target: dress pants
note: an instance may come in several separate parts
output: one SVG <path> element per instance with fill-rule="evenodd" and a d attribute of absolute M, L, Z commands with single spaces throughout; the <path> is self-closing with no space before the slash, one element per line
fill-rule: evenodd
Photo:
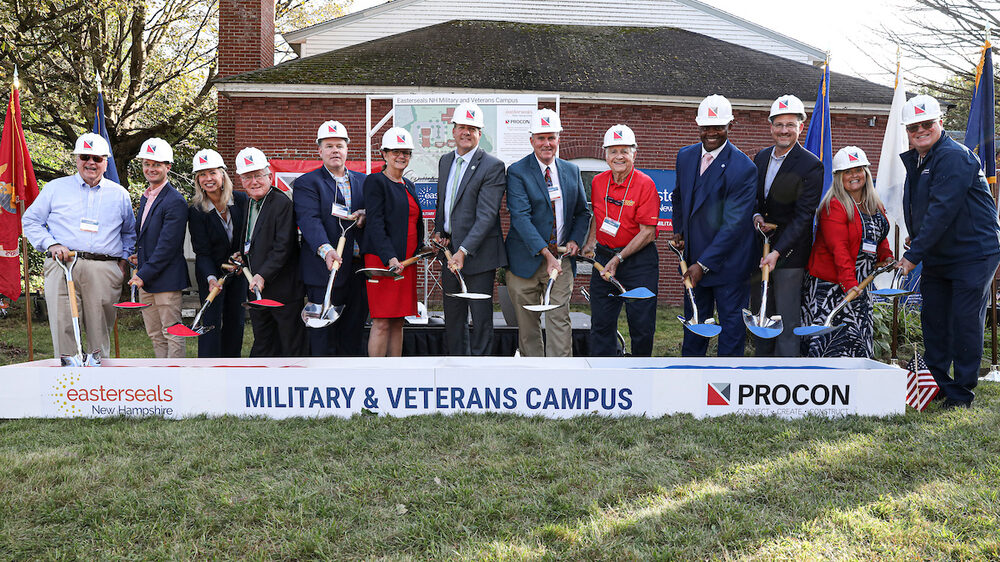
<path fill-rule="evenodd" d="M 921 320 L 925 350 L 924 359 L 930 371 L 947 398 L 970 404 L 974 397 L 973 390 L 978 382 L 980 365 L 982 358 L 986 311 L 991 282 L 1000 262 L 1000 253 L 969 262 L 949 265 L 932 266 L 924 265 L 920 285 L 922 299 Z M 953 376 L 949 376 L 949 371 L 954 368 Z"/>
<path fill-rule="evenodd" d="M 631 356 L 650 357 L 652 353 L 656 319 L 657 298 L 626 301 L 616 296 L 618 292 L 614 285 L 602 278 L 595 266 L 590 281 L 591 328 L 589 347 L 591 356 L 615 356 L 617 352 L 617 339 L 616 334 L 619 314 L 624 303 L 631 342 Z M 658 283 L 658 256 L 654 242 L 634 254 L 618 267 L 615 276 L 627 291 L 643 286 L 656 294 Z M 607 263 L 613 255 L 598 251 L 597 261 L 603 265 Z"/>
<path fill-rule="evenodd" d="M 250 316 L 254 337 L 254 341 L 250 353 L 250 357 L 298 357 L 308 355 L 308 343 L 304 324 L 300 316 L 303 305 L 302 297 L 284 300 L 284 307 L 256 309 L 250 309 Z"/>
<path fill-rule="evenodd" d="M 522 305 L 536 305 L 542 302 L 549 277 L 544 259 L 534 274 L 529 278 L 521 278 L 508 271 L 506 276 L 509 294 L 516 313 L 518 324 L 518 338 L 520 354 L 527 357 L 572 357 L 572 329 L 568 307 L 573 287 L 574 274 L 571 265 L 571 260 L 567 257 L 561 261 L 562 272 L 556 279 L 551 290 L 550 303 L 562 305 L 545 313 L 546 321 L 546 331 L 544 343 L 542 336 L 540 313 L 524 309 Z"/>
<path fill-rule="evenodd" d="M 198 358 L 234 358 L 241 357 L 242 353 L 246 311 L 242 305 L 247 291 L 247 281 L 241 276 L 230 279 L 225 284 L 221 292 L 203 314 L 202 325 L 215 327 L 198 338 Z M 207 290 L 199 295 L 203 303 L 208 294 Z"/>
<path fill-rule="evenodd" d="M 140 302 L 149 305 L 141 310 L 146 331 L 152 342 L 155 358 L 186 358 L 186 347 L 185 338 L 167 333 L 166 328 L 172 325 L 182 322 L 181 312 L 182 296 L 181 291 L 171 291 L 151 293 L 139 288 L 138 293 Z"/>
<path fill-rule="evenodd" d="M 110 334 L 113 328 L 117 310 L 114 306 L 119 300 L 124 280 L 123 272 L 116 261 L 105 261 L 78 259 L 73 270 L 74 283 L 80 317 L 81 332 L 85 327 L 85 334 L 81 334 L 82 351 L 85 355 L 99 349 L 103 358 L 110 357 Z M 77 351 L 72 322 L 65 272 L 50 256 L 44 260 L 44 291 L 55 358 L 63 355 L 75 355 Z"/>
<path fill-rule="evenodd" d="M 704 323 L 705 319 L 711 318 L 718 307 L 719 323 L 723 329 L 718 338 L 718 356 L 744 356 L 746 329 L 742 317 L 742 309 L 748 305 L 749 284 L 742 282 L 713 286 L 705 286 L 700 284 L 693 289 L 694 295 L 699 312 L 699 322 Z M 710 338 L 704 338 L 685 329 L 683 338 L 682 356 L 705 356 L 708 350 Z M 691 307 L 690 300 L 686 298 L 684 307 L 686 319 L 693 319 L 693 311 Z"/>
<path fill-rule="evenodd" d="M 783 324 L 783 332 L 775 338 L 768 339 L 751 336 L 754 342 L 755 356 L 797 357 L 801 355 L 801 338 L 792 331 L 801 325 L 801 299 L 804 268 L 780 268 L 770 272 L 766 316 L 781 315 Z M 759 314 L 762 291 L 759 276 L 755 276 L 756 282 L 752 282 L 750 288 L 750 310 Z"/>
<path fill-rule="evenodd" d="M 449 356 L 482 356 L 489 355 L 492 350 L 494 329 L 493 322 L 493 298 L 475 300 L 446 296 L 451 293 L 459 293 L 461 289 L 457 276 L 445 267 L 441 275 L 442 286 L 444 294 L 445 333 L 446 351 Z M 467 290 L 474 293 L 480 293 L 492 295 L 496 273 L 496 269 L 474 274 L 463 274 Z M 468 321 L 470 309 L 472 316 L 472 327 L 470 332 Z"/>
<path fill-rule="evenodd" d="M 354 257 L 348 267 L 342 267 L 337 274 L 338 279 L 343 275 L 350 275 L 346 285 L 332 288 L 331 304 L 335 306 L 344 306 L 340 316 L 333 324 L 322 328 L 305 328 L 309 340 L 311 356 L 361 357 L 366 355 L 366 348 L 363 342 L 364 325 L 369 313 L 365 277 L 355 273 L 364 266 L 362 258 Z M 327 286 L 306 285 L 306 290 L 309 302 L 321 305 L 325 302 Z"/>

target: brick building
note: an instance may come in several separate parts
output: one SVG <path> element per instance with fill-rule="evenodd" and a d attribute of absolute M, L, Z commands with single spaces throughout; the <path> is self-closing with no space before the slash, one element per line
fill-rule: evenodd
<path fill-rule="evenodd" d="M 619 26 L 620 18 L 589 11 L 593 2 L 557 2 L 553 5 L 512 1 L 468 4 L 468 11 L 438 0 L 399 0 L 284 36 L 305 57 L 273 66 L 273 0 L 221 0 L 220 19 L 218 141 L 220 154 L 229 162 L 243 146 L 257 146 L 273 159 L 316 159 L 315 129 L 326 118 L 344 122 L 352 136 L 349 159 L 365 160 L 366 94 L 498 92 L 559 95 L 563 130 L 559 155 L 596 172 L 603 164 L 602 135 L 613 124 L 626 123 L 636 131 L 639 147 L 637 167 L 672 171 L 677 150 L 699 140 L 694 118 L 698 103 L 706 95 L 718 93 L 732 100 L 736 121 L 729 139 L 750 156 L 772 144 L 766 115 L 774 98 L 788 92 L 802 98 L 810 112 L 822 71 L 815 64 L 821 54 L 813 48 L 691 0 L 658 3 L 676 8 L 676 25 L 668 27 L 669 10 L 652 10 Z M 864 149 L 876 167 L 892 95 L 892 89 L 834 72 L 831 78 L 832 133 L 834 150 L 851 143 Z M 662 234 L 657 241 L 661 255 L 660 303 L 679 304 L 682 296 L 674 259 Z M 372 114 L 380 116 L 391 110 L 391 100 L 372 100 Z M 552 22 L 583 20 L 590 25 L 566 25 Z M 375 145 L 389 122 L 373 136 Z M 585 285 L 588 279 L 578 275 L 577 285 Z"/>

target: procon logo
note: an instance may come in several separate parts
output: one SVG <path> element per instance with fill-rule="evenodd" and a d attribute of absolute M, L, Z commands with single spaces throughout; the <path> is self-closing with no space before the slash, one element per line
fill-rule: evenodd
<path fill-rule="evenodd" d="M 784 384 L 736 384 L 737 393 L 735 397 L 736 405 L 768 406 L 772 405 L 781 406 L 791 404 L 799 406 L 846 406 L 850 404 L 850 385 L 839 385 L 817 384 L 813 385 L 801 384 L 792 386 Z M 707 406 L 727 406 L 732 405 L 733 400 L 731 383 L 709 383 L 707 390 Z"/>

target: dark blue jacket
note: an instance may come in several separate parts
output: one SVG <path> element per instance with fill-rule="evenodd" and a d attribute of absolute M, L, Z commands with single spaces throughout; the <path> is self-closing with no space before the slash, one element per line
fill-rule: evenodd
<path fill-rule="evenodd" d="M 918 155 L 914 148 L 900 155 L 907 172 L 903 201 L 904 218 L 911 240 L 911 247 L 902 256 L 915 265 L 922 262 L 930 266 L 955 264 L 974 260 L 1000 252 L 1000 224 L 997 217 L 997 210 L 978 158 L 964 146 L 943 134 L 940 140 L 932 147 L 921 165 L 917 165 Z"/>
<path fill-rule="evenodd" d="M 364 194 L 366 205 L 366 226 L 361 247 L 361 252 L 377 255 L 385 265 L 394 257 L 401 262 L 410 257 L 406 252 L 409 218 L 409 197 L 418 202 L 414 182 L 404 178 L 405 189 L 408 194 L 397 184 L 388 179 L 382 172 L 366 176 L 364 183 Z M 424 232 L 423 221 L 419 213 L 414 217 L 417 227 L 417 236 L 416 249 L 418 253 L 424 244 Z"/>
<path fill-rule="evenodd" d="M 342 205 L 347 204 L 331 175 L 322 165 L 317 169 L 295 178 L 293 199 L 296 222 L 302 235 L 300 247 L 300 263 L 303 281 L 306 285 L 325 286 L 330 274 L 323 259 L 317 253 L 318 248 L 324 244 L 329 244 L 335 248 L 342 233 L 341 222 L 330 213 L 335 202 Z M 365 208 L 363 186 L 366 174 L 348 171 L 351 194 L 351 212 Z M 347 232 L 345 247 L 345 265 L 349 265 L 353 251 L 355 240 L 360 240 L 363 230 L 355 226 Z M 335 281 L 337 287 L 346 286 L 350 275 L 338 275 Z M 345 228 L 350 225 L 349 221 L 343 221 Z"/>
<path fill-rule="evenodd" d="M 673 208 L 673 230 L 683 235 L 687 264 L 700 262 L 710 270 L 701 281 L 701 285 L 712 286 L 746 282 L 753 268 L 760 261 L 755 249 L 752 215 L 756 199 L 757 168 L 751 160 L 729 141 L 703 175 L 699 175 L 701 159 L 701 144 L 688 145 L 679 151 L 676 163 L 676 187 L 672 194 Z"/>
<path fill-rule="evenodd" d="M 190 284 L 186 262 L 184 256 L 184 243 L 188 214 L 187 204 L 184 198 L 168 181 L 153 202 L 150 210 L 144 222 L 138 223 L 138 234 L 136 242 L 136 251 L 138 263 L 137 276 L 143 280 L 143 290 L 151 293 L 177 291 L 187 288 Z M 141 221 L 147 200 L 143 195 L 140 200 L 136 222 Z"/>
<path fill-rule="evenodd" d="M 241 239 L 246 228 L 245 224 L 249 198 L 244 192 L 233 191 L 233 204 L 228 206 L 228 212 L 233 224 L 233 238 L 231 242 L 227 237 L 224 226 L 215 211 L 206 212 L 193 206 L 188 209 L 188 226 L 191 236 L 192 247 L 195 254 L 195 267 L 196 281 L 202 298 L 207 297 L 209 291 L 207 278 L 212 275 L 219 279 L 226 273 L 221 267 L 233 253 L 242 251 Z M 246 281 L 242 275 L 228 280 L 227 285 L 237 285 L 245 287 Z M 244 287 L 240 294 L 247 293 Z"/>
<path fill-rule="evenodd" d="M 770 236 L 772 248 L 780 253 L 778 267 L 791 268 L 803 268 L 808 264 L 813 242 L 813 224 L 822 194 L 823 182 L 823 165 L 817 157 L 796 142 L 786 155 L 779 168 L 766 197 L 764 191 L 766 176 L 774 146 L 762 150 L 753 158 L 757 169 L 757 191 L 755 213 L 760 213 L 766 222 L 777 224 L 777 228 Z M 757 235 L 755 248 L 762 251 L 763 241 Z"/>
<path fill-rule="evenodd" d="M 531 153 L 508 167 L 507 184 L 507 204 L 510 217 L 510 228 L 505 243 L 510 271 L 517 276 L 524 278 L 532 277 L 544 259 L 539 253 L 547 246 L 553 227 L 554 218 L 544 177 L 535 154 Z M 555 162 L 562 194 L 564 222 L 563 239 L 557 241 L 560 246 L 572 241 L 582 246 L 586 241 L 591 222 L 592 214 L 587 205 L 587 196 L 582 183 L 579 166 L 556 157 Z"/>

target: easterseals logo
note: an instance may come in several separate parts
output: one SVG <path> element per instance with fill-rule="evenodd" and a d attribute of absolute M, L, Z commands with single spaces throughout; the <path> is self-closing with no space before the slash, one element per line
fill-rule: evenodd
<path fill-rule="evenodd" d="M 103 384 L 87 385 L 81 373 L 71 371 L 57 377 L 48 394 L 57 413 L 69 416 L 173 416 L 174 408 L 170 406 L 174 399 L 174 389 L 160 384 L 141 387 L 134 385 L 107 386 Z"/>
<path fill-rule="evenodd" d="M 731 383 L 709 383 L 707 393 L 707 405 L 714 406 L 729 406 L 730 404 Z"/>

